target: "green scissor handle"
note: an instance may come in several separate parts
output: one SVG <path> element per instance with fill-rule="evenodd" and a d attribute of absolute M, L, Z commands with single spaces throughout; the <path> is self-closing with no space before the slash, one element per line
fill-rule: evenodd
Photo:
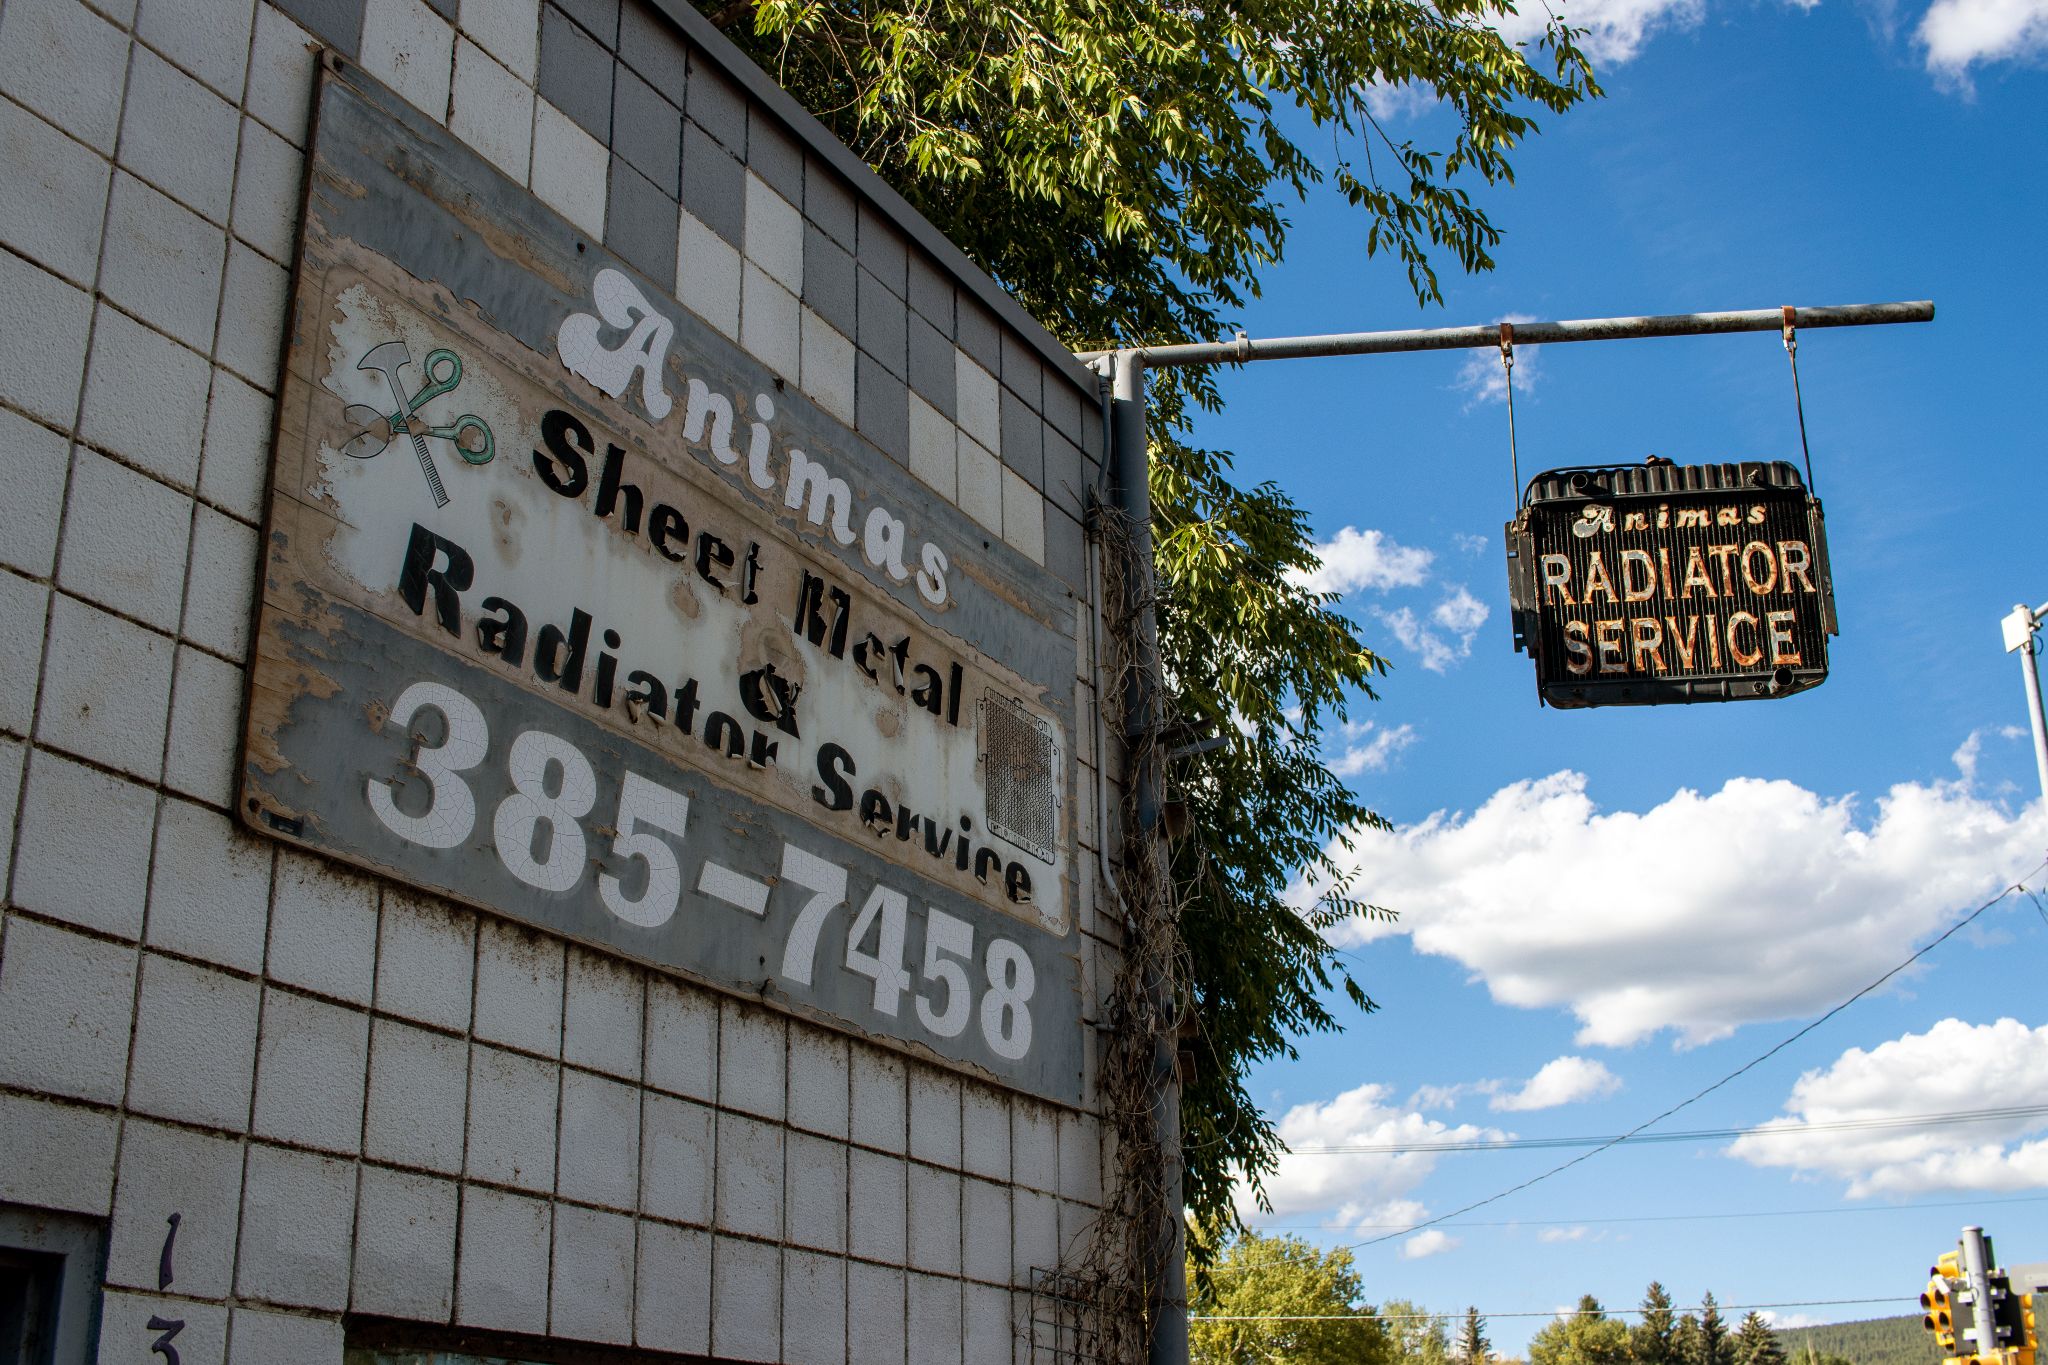
<path fill-rule="evenodd" d="M 464 414 L 447 426 L 419 427 L 420 434 L 449 441 L 467 463 L 479 466 L 490 463 L 495 455 L 493 434 L 487 424 L 473 414 Z M 437 348 L 426 355 L 421 368 L 428 383 L 410 399 L 411 411 L 416 412 L 428 402 L 457 388 L 462 378 L 462 361 L 452 350 Z M 401 424 L 399 415 L 393 414 L 388 420 L 397 429 Z"/>

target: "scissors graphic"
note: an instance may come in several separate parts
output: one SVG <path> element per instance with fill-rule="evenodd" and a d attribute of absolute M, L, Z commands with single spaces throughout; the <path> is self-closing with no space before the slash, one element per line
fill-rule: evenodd
<path fill-rule="evenodd" d="M 399 377 L 401 369 L 413 363 L 407 345 L 400 339 L 374 346 L 358 363 L 359 370 L 384 374 L 398 409 L 388 415 L 366 404 L 348 404 L 343 415 L 362 429 L 342 448 L 342 453 L 356 459 L 371 459 L 384 452 L 402 434 L 410 440 L 437 508 L 448 505 L 449 497 L 425 441 L 428 437 L 449 442 L 465 462 L 474 465 L 488 464 L 494 457 L 494 442 L 489 426 L 473 414 L 463 414 L 446 426 L 428 425 L 415 415 L 426 403 L 455 389 L 462 379 L 462 362 L 455 353 L 442 347 L 429 352 L 422 367 L 426 383 L 408 398 Z"/>

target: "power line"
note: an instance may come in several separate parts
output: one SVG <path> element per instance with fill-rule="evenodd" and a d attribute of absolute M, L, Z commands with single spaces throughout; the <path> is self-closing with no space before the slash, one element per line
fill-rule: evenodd
<path fill-rule="evenodd" d="M 2024 883 L 2048 868 L 2046 860 L 2013 884 L 2006 887 L 1883 975 L 1747 1063 L 1611 1141 L 1498 1192 L 1447 1213 L 1352 1245 L 1359 1248 L 1393 1240 L 1440 1224 L 1520 1192 L 1588 1160 L 1624 1140 L 1631 1138 L 1709 1095 L 1777 1055 L 1895 977 L 2015 891 L 2025 891 Z"/>
<path fill-rule="evenodd" d="M 1302 1322 L 1371 1321 L 1386 1322 L 1449 1319 L 1461 1316 L 1457 1313 L 1429 1313 L 1387 1314 L 1365 1312 L 1344 1314 L 1298 1315 L 1188 1315 L 1189 1322 Z M 1788 1308 L 1905 1303 L 1918 1303 L 1910 1296 L 1879 1297 L 1716 1305 L 1717 1312 L 1732 1313 Z M 1496 1312 L 1479 1311 L 1479 1317 L 1487 1319 L 1538 1318 L 1566 1319 L 1581 1316 L 1581 1311 L 1552 1309 Z M 1648 1309 L 1600 1309 L 1599 1314 L 1606 1317 L 1643 1315 Z M 1703 1312 L 1705 1305 L 1659 1310 L 1680 1313 Z"/>
<path fill-rule="evenodd" d="M 1473 1220 L 1446 1222 L 1440 1226 L 1460 1228 L 1537 1228 L 1572 1225 L 1738 1220 L 1761 1218 L 1883 1214 L 1935 1209 L 1972 1208 L 2002 1205 L 2048 1202 L 2048 1196 L 2018 1196 L 2009 1198 L 1918 1202 L 1905 1204 L 1840 1207 L 1814 1207 L 1790 1209 L 1597 1217 L 1591 1216 L 1553 1219 Z M 1266 1224 L 1256 1231 L 1331 1231 L 1327 1225 L 1300 1225 Z M 1353 1231 L 1405 1228 L 1408 1224 L 1351 1224 Z M 1212 1273 L 1222 1272 L 1227 1267 L 1217 1265 Z"/>
<path fill-rule="evenodd" d="M 1793 1126 L 1776 1127 L 1754 1126 L 1646 1134 L 1638 1131 L 1612 1136 L 1517 1138 L 1406 1144 L 1339 1144 L 1290 1148 L 1290 1155 L 1323 1155 L 1449 1153 L 1587 1147 L 1724 1140 L 1729 1138 L 1791 1136 L 1817 1132 L 1846 1132 L 1985 1122 L 2048 1116 L 2048 1104 L 1824 1122 L 1800 1122 Z"/>

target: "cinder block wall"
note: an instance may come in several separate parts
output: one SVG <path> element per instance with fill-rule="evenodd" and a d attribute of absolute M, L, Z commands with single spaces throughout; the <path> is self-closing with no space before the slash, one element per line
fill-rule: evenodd
<path fill-rule="evenodd" d="M 357 61 L 1003 538 L 1065 580 L 1086 613 L 1082 488 L 1098 476 L 1102 436 L 1093 381 L 925 224 L 896 225 L 902 206 L 691 12 L 630 0 L 3 0 L 0 50 L 0 580 L 0 1202 L 109 1219 L 100 1360 L 149 1360 L 153 1317 L 185 1323 L 175 1344 L 185 1365 L 340 1361 L 348 1313 L 750 1360 L 1027 1361 L 1025 1287 L 1084 1233 L 1101 1192 L 1102 1125 L 962 1075 L 273 846 L 230 823 L 255 569 L 317 48 Z M 1095 935 L 1095 755 L 1087 723 L 1077 738 L 1082 932 Z M 1113 969 L 1113 947 L 1090 937 L 1088 993 Z M 169 1286 L 160 1259 L 172 1213 L 180 1217 Z"/>

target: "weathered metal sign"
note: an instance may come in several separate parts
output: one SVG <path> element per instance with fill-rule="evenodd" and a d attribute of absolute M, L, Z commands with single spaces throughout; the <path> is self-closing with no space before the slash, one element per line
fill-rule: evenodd
<path fill-rule="evenodd" d="M 986 538 L 882 453 L 387 93 L 330 71 L 321 86 L 275 458 L 241 805 L 254 828 L 475 904 L 970 1065 L 1036 1094 L 1073 1101 L 1082 1085 L 1070 789 L 1077 615 L 1046 571 Z"/>
<path fill-rule="evenodd" d="M 1515 646 L 1535 657 L 1541 700 L 1560 708 L 1773 698 L 1816 686 L 1827 677 L 1827 637 L 1837 632 L 1821 510 L 1789 463 L 1776 462 L 1680 466 L 1668 463 L 1551 471 L 1532 480 L 1518 517 L 1506 527 Z"/>

